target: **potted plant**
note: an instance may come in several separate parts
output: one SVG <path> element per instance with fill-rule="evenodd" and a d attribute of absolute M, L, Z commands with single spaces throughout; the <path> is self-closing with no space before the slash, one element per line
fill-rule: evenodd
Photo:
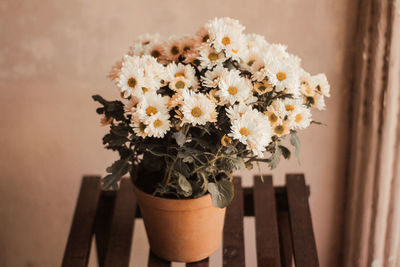
<path fill-rule="evenodd" d="M 233 198 L 232 173 L 246 168 L 252 169 L 254 163 L 265 162 L 273 170 L 282 158 L 290 158 L 290 151 L 286 146 L 285 140 L 294 146 L 297 157 L 299 149 L 297 131 L 306 128 L 312 123 L 311 108 L 325 109 L 324 97 L 329 97 L 330 87 L 324 74 L 311 75 L 301 68 L 299 58 L 287 52 L 284 45 L 268 43 L 261 35 L 243 33 L 244 27 L 236 20 L 228 18 L 217 18 L 210 21 L 193 36 L 173 37 L 162 41 L 158 35 L 143 35 L 135 42 L 128 52 L 112 69 L 110 77 L 116 84 L 122 99 L 110 102 L 97 95 L 92 97 L 103 105 L 96 111 L 102 116 L 102 123 L 111 129 L 102 139 L 106 148 L 119 152 L 119 159 L 106 169 L 109 174 L 103 179 L 103 188 L 115 190 L 121 177 L 128 173 L 132 178 L 152 250 L 157 255 L 168 260 L 188 262 L 201 260 L 216 251 L 221 241 L 225 210 Z"/>

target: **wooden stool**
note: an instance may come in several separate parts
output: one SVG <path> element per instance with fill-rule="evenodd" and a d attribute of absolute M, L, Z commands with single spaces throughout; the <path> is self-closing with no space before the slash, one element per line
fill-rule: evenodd
<path fill-rule="evenodd" d="M 230 206 L 227 208 L 223 240 L 223 265 L 228 267 L 245 266 L 243 220 L 244 216 L 255 216 L 257 259 L 258 266 L 272 266 L 291 267 L 293 258 L 296 267 L 313 267 L 319 265 L 308 200 L 309 194 L 309 189 L 305 184 L 304 174 L 286 175 L 286 186 L 273 187 L 272 176 L 263 176 L 264 183 L 258 175 L 254 177 L 254 188 L 242 188 L 240 177 L 234 177 L 235 191 L 235 196 Z M 95 235 L 98 259 L 100 267 L 128 267 L 135 219 L 141 217 L 133 191 L 130 179 L 126 178 L 122 179 L 119 191 L 101 191 L 100 176 L 83 177 L 82 184 L 62 264 L 63 267 L 74 267 L 87 266 L 93 233 Z M 150 250 L 148 266 L 169 266 L 172 264 L 154 256 Z M 186 264 L 186 266 L 208 266 L 210 262 L 206 259 L 200 262 Z"/>

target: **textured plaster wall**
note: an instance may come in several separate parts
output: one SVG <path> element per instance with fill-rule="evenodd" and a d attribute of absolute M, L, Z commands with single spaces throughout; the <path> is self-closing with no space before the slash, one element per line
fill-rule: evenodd
<path fill-rule="evenodd" d="M 0 180 L 0 266 L 52 267 L 60 264 L 80 184 L 82 174 L 104 174 L 104 169 L 116 156 L 102 148 L 101 138 L 105 131 L 99 124 L 99 119 L 95 112 L 96 104 L 92 102 L 90 96 L 96 92 L 113 99 L 118 96 L 113 84 L 105 77 L 111 66 L 126 50 L 135 36 L 148 32 L 159 32 L 165 35 L 192 33 L 209 19 L 218 16 L 230 16 L 238 19 L 246 26 L 248 31 L 265 35 L 268 41 L 289 44 L 289 50 L 303 58 L 303 67 L 313 73 L 321 71 L 326 73 L 332 85 L 332 96 L 327 102 L 328 112 L 314 112 L 314 119 L 328 125 L 320 127 L 313 126 L 300 135 L 303 143 L 301 166 L 294 160 L 282 164 L 273 173 L 276 183 L 283 183 L 284 172 L 304 172 L 311 187 L 311 207 L 321 266 L 337 266 L 340 250 L 340 244 L 345 158 L 345 143 L 348 132 L 347 125 L 347 82 L 344 78 L 349 59 L 346 55 L 347 40 L 352 32 L 354 19 L 353 4 L 345 0 L 330 1 L 306 0 L 196 1 L 170 0 L 123 1 L 45 0 L 40 1 L 4 0 L 0 2 Z M 251 248 L 245 252 L 249 266 L 255 266 L 254 238 L 247 238 L 246 243 Z M 142 229 L 135 233 L 134 242 L 145 244 L 145 235 Z M 254 232 L 254 221 L 246 220 L 246 232 Z M 243 173 L 248 185 L 252 173 Z M 135 266 L 144 266 L 145 254 Z M 146 244 L 135 248 L 138 253 L 143 252 Z M 213 264 L 218 265 L 221 260 L 214 256 Z"/>

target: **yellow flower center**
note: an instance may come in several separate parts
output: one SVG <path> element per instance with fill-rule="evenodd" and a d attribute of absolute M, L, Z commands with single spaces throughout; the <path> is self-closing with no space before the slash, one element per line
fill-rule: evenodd
<path fill-rule="evenodd" d="M 134 88 L 136 86 L 137 82 L 138 81 L 134 78 L 132 77 L 130 78 L 129 78 L 127 83 L 129 87 Z"/>
<path fill-rule="evenodd" d="M 153 115 L 157 113 L 157 109 L 156 108 L 152 106 L 148 106 L 146 109 L 146 113 L 148 116 Z"/>
<path fill-rule="evenodd" d="M 185 87 L 185 83 L 183 81 L 180 81 L 176 82 L 175 86 L 177 89 L 181 89 Z"/>
<path fill-rule="evenodd" d="M 247 61 L 247 65 L 250 66 L 252 66 L 255 62 L 255 60 L 253 59 L 251 59 Z"/>
<path fill-rule="evenodd" d="M 157 58 L 161 55 L 160 51 L 156 50 L 152 50 L 154 51 L 151 51 L 151 56 Z"/>
<path fill-rule="evenodd" d="M 281 135 L 284 131 L 284 127 L 281 125 L 279 125 L 274 128 L 274 132 L 279 135 Z"/>
<path fill-rule="evenodd" d="M 229 37 L 225 37 L 223 38 L 222 39 L 222 44 L 225 45 L 225 46 L 230 44 L 231 42 L 230 38 Z"/>
<path fill-rule="evenodd" d="M 144 93 L 145 93 L 149 91 L 149 89 L 145 87 L 142 87 L 143 94 Z"/>
<path fill-rule="evenodd" d="M 270 119 L 268 120 L 272 123 L 275 123 L 278 119 L 278 117 L 273 113 L 271 114 L 270 114 L 268 118 Z"/>
<path fill-rule="evenodd" d="M 210 61 L 215 61 L 219 58 L 217 53 L 213 53 L 213 52 L 209 54 L 208 57 Z"/>
<path fill-rule="evenodd" d="M 238 90 L 237 87 L 233 86 L 231 86 L 228 88 L 228 92 L 230 95 L 234 95 L 237 94 Z"/>
<path fill-rule="evenodd" d="M 202 114 L 202 110 L 198 107 L 196 107 L 192 109 L 191 112 L 192 116 L 197 118 L 201 116 Z"/>
<path fill-rule="evenodd" d="M 242 128 L 241 128 L 239 132 L 240 132 L 240 134 L 244 136 L 248 136 L 250 133 L 249 129 L 248 129 L 244 127 Z"/>
<path fill-rule="evenodd" d="M 313 89 L 308 86 L 307 87 L 305 91 L 306 95 L 311 96 L 312 96 L 313 92 Z"/>
<path fill-rule="evenodd" d="M 184 73 L 180 72 L 178 74 L 177 72 L 174 76 L 175 78 L 180 77 L 184 77 Z"/>
<path fill-rule="evenodd" d="M 276 76 L 279 81 L 282 81 L 286 79 L 287 78 L 286 73 L 282 72 L 278 72 L 276 75 Z"/>
<path fill-rule="evenodd" d="M 158 127 L 162 126 L 162 121 L 159 119 L 158 119 L 154 121 L 153 124 L 155 128 L 160 128 Z"/>
<path fill-rule="evenodd" d="M 175 55 L 179 54 L 179 48 L 178 47 L 174 45 L 173 47 L 172 45 L 170 52 L 171 50 L 171 54 Z"/>
<path fill-rule="evenodd" d="M 237 54 L 239 50 L 237 49 L 231 49 L 232 52 L 236 54 L 236 52 Z"/>
<path fill-rule="evenodd" d="M 302 121 L 303 118 L 301 114 L 297 114 L 295 117 L 295 122 L 297 122 L 297 123 L 301 121 Z"/>
<path fill-rule="evenodd" d="M 294 110 L 294 106 L 292 105 L 286 105 L 285 107 L 286 111 L 293 111 Z"/>
<path fill-rule="evenodd" d="M 224 146 L 228 145 L 226 144 L 229 143 L 229 145 L 232 141 L 233 140 L 226 135 L 224 135 L 221 139 L 221 144 Z"/>
<path fill-rule="evenodd" d="M 139 128 L 141 132 L 145 132 L 143 131 L 146 129 L 146 125 L 142 122 L 139 123 Z"/>

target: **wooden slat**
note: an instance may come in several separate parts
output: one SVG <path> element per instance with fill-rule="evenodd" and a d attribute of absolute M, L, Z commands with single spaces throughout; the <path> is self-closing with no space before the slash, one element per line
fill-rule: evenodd
<path fill-rule="evenodd" d="M 291 234 L 289 222 L 289 215 L 287 210 L 281 210 L 283 211 L 278 211 L 278 216 L 280 247 L 281 259 L 282 267 L 292 267 L 292 255 L 293 255 Z"/>
<path fill-rule="evenodd" d="M 296 267 L 314 267 L 319 265 L 315 240 L 312 225 L 311 215 L 308 200 L 307 189 L 305 183 L 304 175 L 300 174 L 286 175 L 286 181 L 288 200 L 289 214 L 290 224 L 292 232 L 293 242 L 293 250 Z"/>
<path fill-rule="evenodd" d="M 198 262 L 188 263 L 187 262 L 186 267 L 208 267 L 209 265 L 209 258 L 207 258 L 203 260 Z"/>
<path fill-rule="evenodd" d="M 258 266 L 279 267 L 281 266 L 280 261 L 279 237 L 277 219 L 275 196 L 272 180 L 272 176 L 263 176 L 263 182 L 260 176 L 254 176 L 254 209 L 255 217 L 256 235 L 257 257 Z"/>
<path fill-rule="evenodd" d="M 65 267 L 82 267 L 87 266 L 90 250 L 93 231 L 98 203 L 101 191 L 100 181 L 100 177 L 84 177 L 82 183 L 76 207 L 66 248 L 63 259 L 62 266 Z"/>
<path fill-rule="evenodd" d="M 251 187 L 244 187 L 243 189 L 244 201 L 244 216 L 254 216 L 254 212 L 253 193 L 253 188 Z M 286 187 L 284 186 L 274 186 L 275 197 L 277 204 L 277 209 L 282 210 L 288 210 L 287 203 L 287 194 Z M 310 194 L 310 190 L 308 185 L 307 187 L 307 191 L 308 195 Z"/>
<path fill-rule="evenodd" d="M 155 254 L 154 255 L 150 249 L 148 264 L 148 267 L 167 267 L 171 266 L 171 263 L 168 261 L 166 261 L 158 257 Z"/>
<path fill-rule="evenodd" d="M 97 253 L 99 266 L 103 267 L 104 265 L 105 258 L 110 231 L 115 201 L 116 191 L 102 191 L 98 207 L 95 226 L 95 234 Z"/>
<path fill-rule="evenodd" d="M 223 266 L 234 266 L 236 267 L 245 266 L 244 245 L 243 222 L 244 211 L 243 208 L 243 193 L 241 183 L 241 179 L 238 177 L 234 177 L 233 181 L 235 189 L 235 195 L 233 199 L 231 204 L 227 207 L 224 230 L 223 239 Z"/>
<path fill-rule="evenodd" d="M 111 224 L 110 234 L 105 260 L 105 267 L 125 267 L 129 266 L 130 251 L 131 247 L 133 232 L 134 222 L 137 204 L 136 203 L 136 199 L 134 195 L 132 185 L 130 179 L 122 179 L 120 185 L 115 201 L 113 216 Z"/>

